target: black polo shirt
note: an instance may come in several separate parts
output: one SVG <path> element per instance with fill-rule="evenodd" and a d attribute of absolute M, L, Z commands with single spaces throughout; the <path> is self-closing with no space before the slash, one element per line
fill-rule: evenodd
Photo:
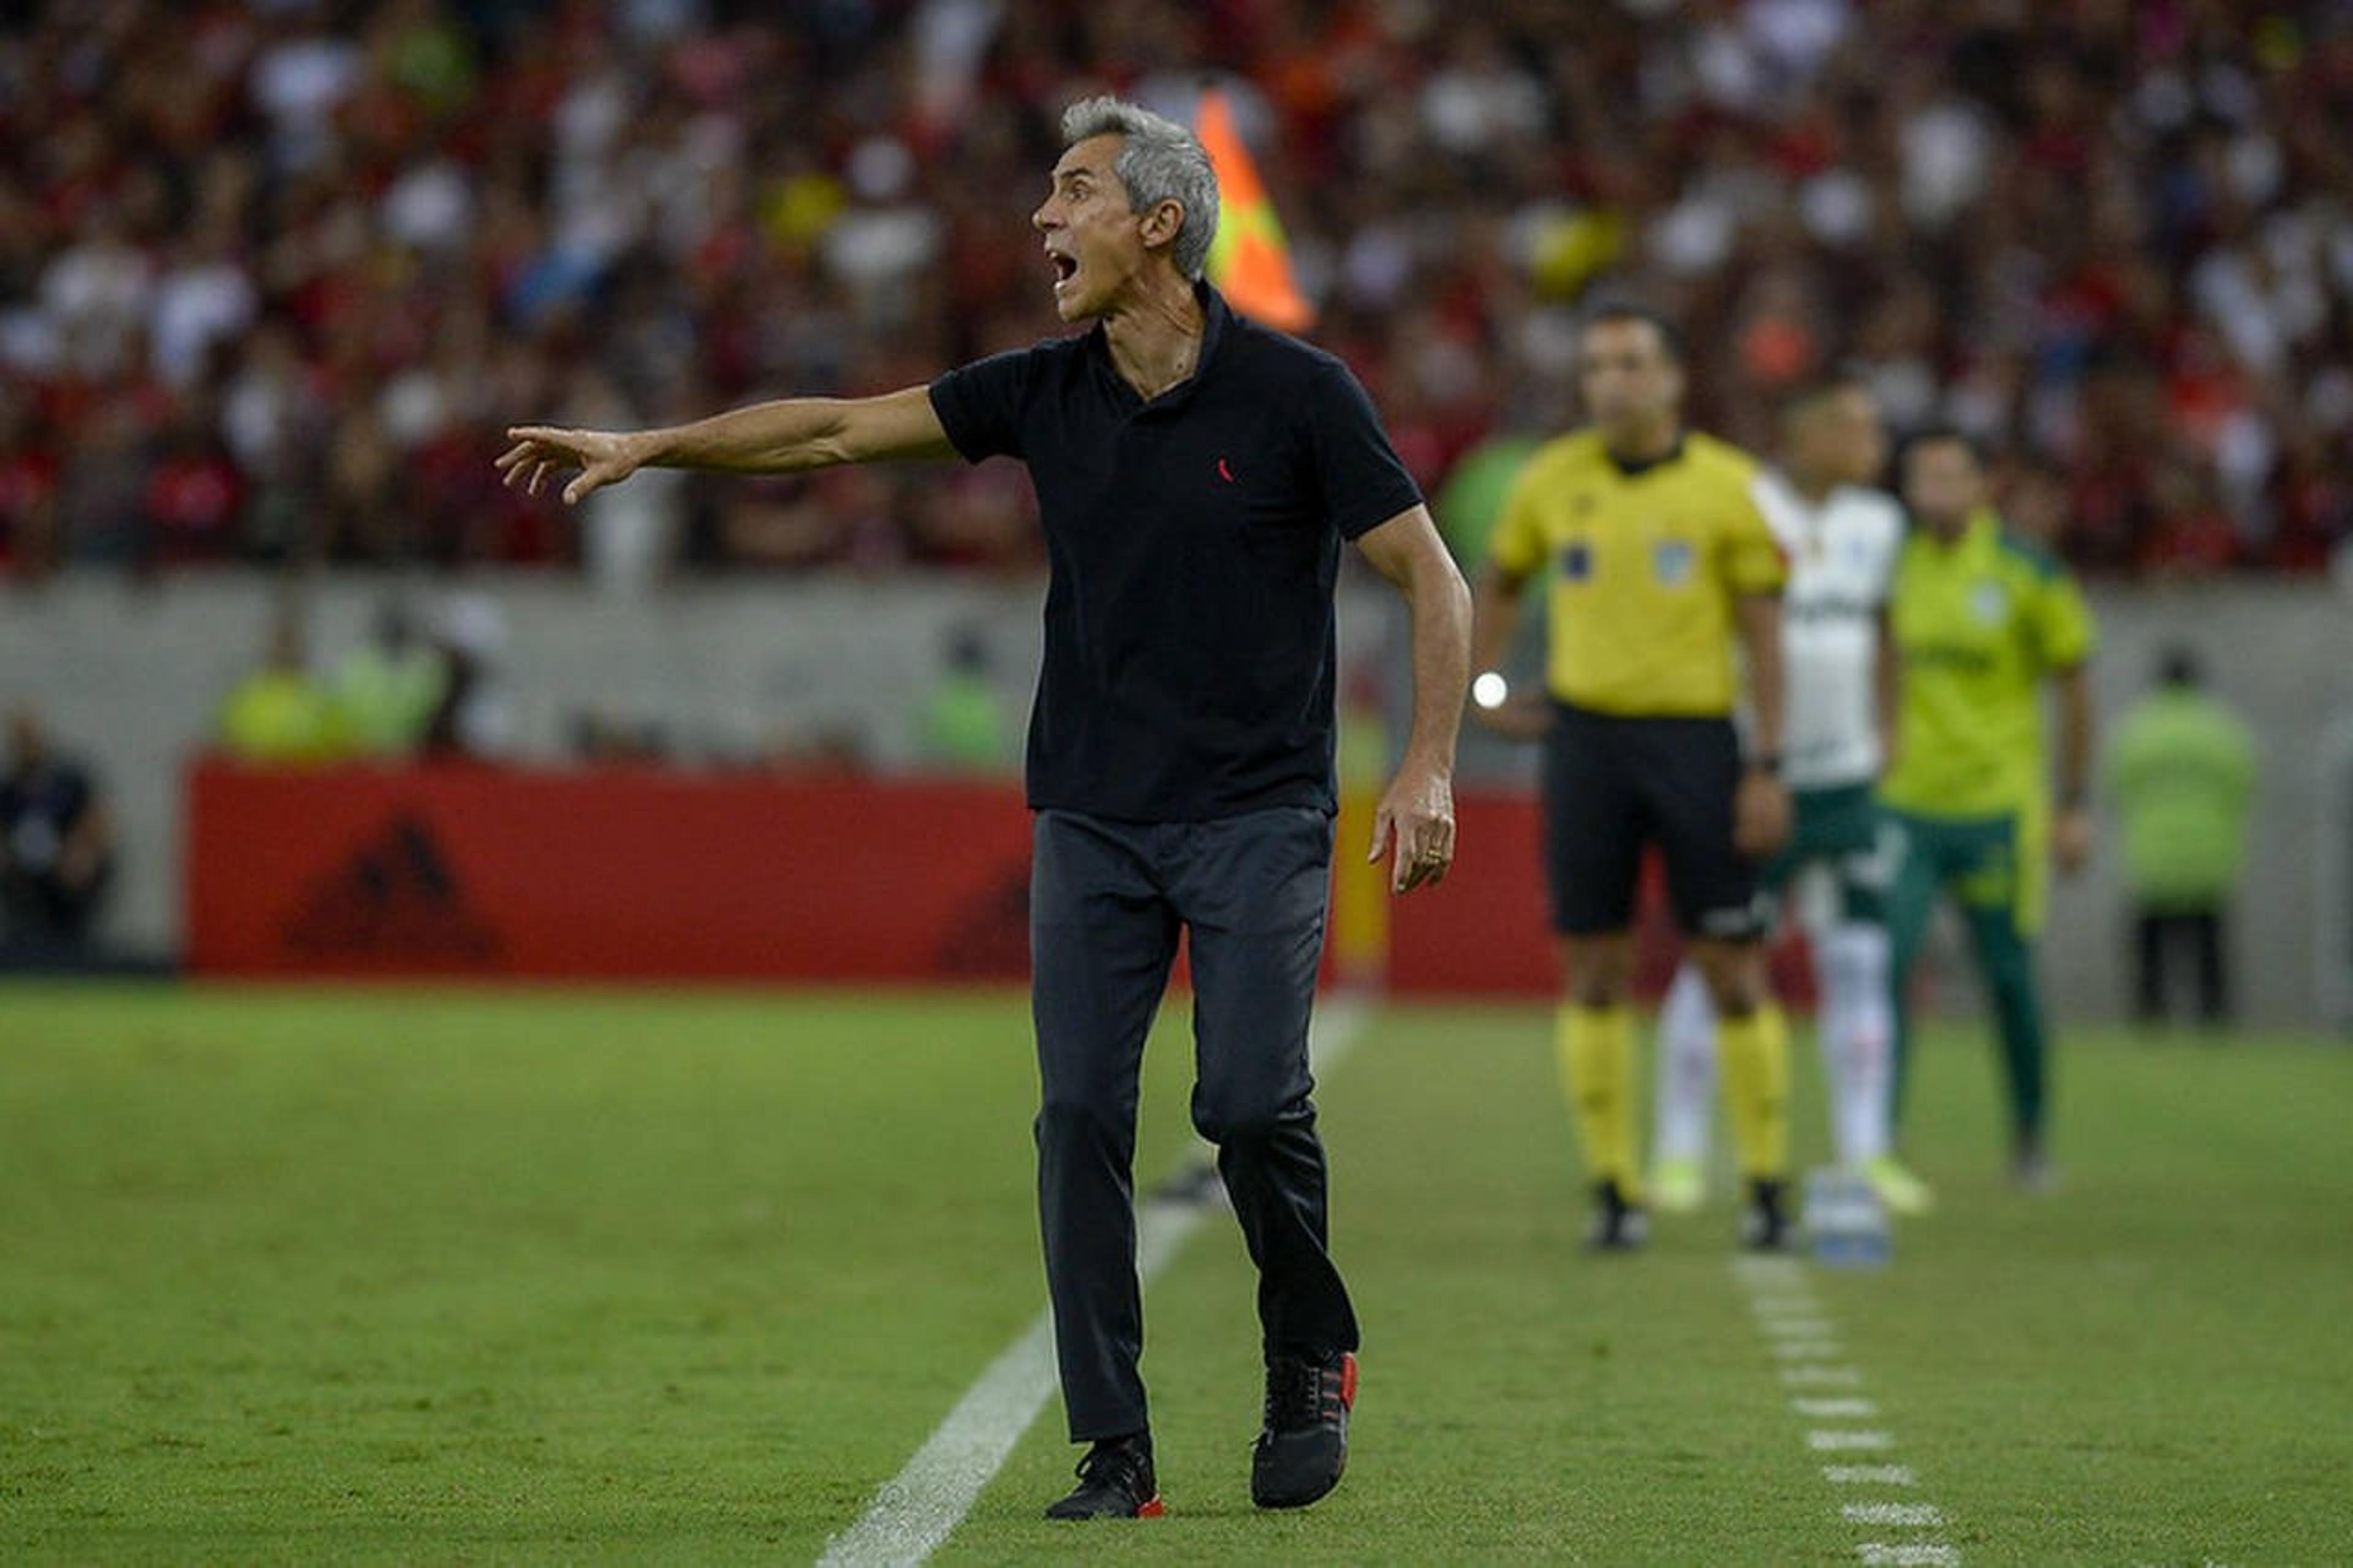
<path fill-rule="evenodd" d="M 1103 329 L 977 361 L 934 382 L 929 395 L 950 440 L 968 461 L 1006 454 L 1027 463 L 1036 492 L 1050 563 L 1041 676 L 1028 741 L 1029 805 L 1135 822 L 1201 821 L 1286 804 L 1334 809 L 1335 593 L 1340 544 L 1421 501 L 1360 385 L 1336 357 L 1232 314 L 1214 289 L 1198 285 L 1207 329 L 1193 377 L 1146 404 L 1115 370 Z"/>

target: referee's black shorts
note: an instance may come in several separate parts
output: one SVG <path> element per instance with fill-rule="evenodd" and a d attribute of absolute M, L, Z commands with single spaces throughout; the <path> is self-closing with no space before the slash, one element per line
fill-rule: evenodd
<path fill-rule="evenodd" d="M 1738 740 L 1729 719 L 1612 716 L 1556 701 L 1544 752 L 1543 784 L 1549 882 L 1555 931 L 1566 935 L 1599 935 L 1631 929 L 1636 912 L 1643 847 L 1655 842 L 1662 854 L 1677 922 L 1686 935 L 1733 941 L 1757 940 L 1765 930 L 1757 863 L 1734 846 L 1734 805 L 1742 767 Z"/>

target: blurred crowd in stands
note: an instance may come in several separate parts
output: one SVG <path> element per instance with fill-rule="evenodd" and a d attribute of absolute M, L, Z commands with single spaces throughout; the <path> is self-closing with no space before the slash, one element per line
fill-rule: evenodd
<path fill-rule="evenodd" d="M 1322 317 L 1311 334 L 1355 365 L 1433 494 L 1474 447 L 1569 421 L 1573 308 L 1599 288 L 1641 293 L 1687 323 L 1700 422 L 1761 446 L 1777 389 L 1836 362 L 1866 368 L 1901 426 L 1940 417 L 1999 441 L 2008 509 L 2093 572 L 2316 571 L 2353 528 L 2353 6 L 2341 0 L 38 0 L 0 9 L 0 574 L 204 562 L 572 564 L 617 583 L 677 570 L 930 565 L 1026 572 L 1039 560 L 1026 482 L 1010 467 L 839 473 L 754 484 L 648 474 L 573 514 L 500 489 L 491 465 L 507 423 L 672 421 L 766 395 L 883 391 L 1055 331 L 1044 259 L 1028 226 L 1068 99 L 1109 87 L 1181 116 L 1205 79 L 1230 89 Z"/>

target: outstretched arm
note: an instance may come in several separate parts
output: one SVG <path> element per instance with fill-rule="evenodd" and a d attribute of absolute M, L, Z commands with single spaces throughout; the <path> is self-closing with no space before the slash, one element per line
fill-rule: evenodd
<path fill-rule="evenodd" d="M 749 473 L 789 473 L 834 465 L 900 458 L 945 458 L 955 454 L 923 385 L 878 396 L 858 399 L 802 398 L 765 402 L 682 426 L 631 432 L 603 432 L 536 426 L 513 426 L 507 433 L 514 444 L 495 461 L 507 485 L 536 494 L 546 477 L 571 468 L 580 471 L 562 490 L 563 500 L 572 504 L 645 467 L 699 468 Z"/>
<path fill-rule="evenodd" d="M 1368 562 L 1401 593 L 1410 616 L 1414 695 L 1412 724 L 1398 768 L 1378 804 L 1367 860 L 1378 860 L 1386 849 L 1392 854 L 1392 887 L 1398 893 L 1442 879 L 1455 855 L 1455 827 L 1451 784 L 1461 708 L 1469 670 L 1470 606 L 1468 592 L 1425 507 L 1417 505 L 1366 531 L 1356 542 Z"/>

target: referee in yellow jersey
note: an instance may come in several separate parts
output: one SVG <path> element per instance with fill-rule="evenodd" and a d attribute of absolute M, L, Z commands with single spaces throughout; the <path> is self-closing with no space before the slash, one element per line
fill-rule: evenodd
<path fill-rule="evenodd" d="M 1533 454 L 1505 502 L 1475 595 L 1473 710 L 1492 729 L 1543 742 L 1548 875 L 1564 984 L 1556 1046 L 1597 1203 L 1588 1247 L 1608 1251 L 1639 1247 L 1647 1230 L 1637 1170 L 1631 932 L 1644 845 L 1662 850 L 1675 914 L 1720 1016 L 1722 1070 L 1747 1190 L 1741 1237 L 1750 1247 L 1778 1249 L 1788 1243 L 1787 1029 L 1766 985 L 1758 867 L 1788 833 L 1789 800 L 1778 776 L 1782 687 L 1779 613 L 1785 563 L 1754 494 L 1759 465 L 1745 452 L 1683 426 L 1683 352 L 1672 323 L 1646 307 L 1615 303 L 1590 311 L 1581 328 L 1577 373 L 1590 426 L 1551 440 Z M 1498 668 L 1513 641 L 1526 583 L 1549 565 L 1547 693 L 1514 696 Z M 1752 721 L 1746 752 L 1736 727 L 1736 644 L 1746 658 Z"/>

